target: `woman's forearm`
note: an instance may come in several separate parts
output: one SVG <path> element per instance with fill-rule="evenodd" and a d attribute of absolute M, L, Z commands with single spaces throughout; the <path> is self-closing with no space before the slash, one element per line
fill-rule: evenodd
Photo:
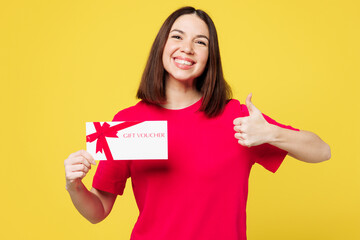
<path fill-rule="evenodd" d="M 275 146 L 288 152 L 289 155 L 297 159 L 305 162 L 314 163 L 325 161 L 330 159 L 331 153 L 329 145 L 324 142 L 320 137 L 313 133 L 308 131 L 295 131 L 286 129 L 273 125 L 271 125 L 272 136 L 268 143 Z"/>
<path fill-rule="evenodd" d="M 69 184 L 68 183 L 66 188 L 70 195 L 72 201 L 74 205 L 81 215 L 83 216 L 92 223 L 97 223 L 103 220 L 107 215 L 105 211 L 102 203 L 99 197 L 95 194 L 87 189 L 79 179 Z"/>

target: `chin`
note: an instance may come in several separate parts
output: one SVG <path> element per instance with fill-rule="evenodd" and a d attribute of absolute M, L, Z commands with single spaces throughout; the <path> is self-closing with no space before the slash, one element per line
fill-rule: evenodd
<path fill-rule="evenodd" d="M 201 75 L 195 74 L 196 75 L 192 74 L 172 74 L 174 75 L 169 75 L 174 79 L 180 81 L 193 81 Z"/>
<path fill-rule="evenodd" d="M 185 82 L 190 82 L 188 83 L 193 82 L 194 82 L 194 79 L 196 78 L 190 77 L 192 78 L 188 77 L 177 76 L 179 77 L 174 77 L 172 78 L 176 81 Z"/>

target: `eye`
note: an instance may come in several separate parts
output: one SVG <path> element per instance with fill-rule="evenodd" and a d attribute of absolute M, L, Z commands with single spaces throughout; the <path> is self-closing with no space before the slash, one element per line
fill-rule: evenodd
<path fill-rule="evenodd" d="M 181 39 L 181 36 L 177 35 L 172 35 L 171 38 L 177 39 Z"/>
<path fill-rule="evenodd" d="M 207 46 L 206 42 L 199 40 L 195 42 L 201 45 Z"/>

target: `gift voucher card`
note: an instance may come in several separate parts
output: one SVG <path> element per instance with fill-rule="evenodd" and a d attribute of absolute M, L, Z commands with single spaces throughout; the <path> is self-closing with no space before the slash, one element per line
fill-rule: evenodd
<path fill-rule="evenodd" d="M 158 159 L 168 159 L 168 146 L 167 125 L 167 121 L 144 121 L 140 122 L 132 121 L 126 121 L 122 122 L 86 122 L 86 131 L 87 151 L 93 156 L 95 160 L 135 160 Z"/>

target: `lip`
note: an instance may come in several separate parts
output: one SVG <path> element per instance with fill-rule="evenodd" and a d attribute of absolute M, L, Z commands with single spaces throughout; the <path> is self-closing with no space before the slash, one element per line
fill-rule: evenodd
<path fill-rule="evenodd" d="M 192 68 L 196 63 L 195 61 L 189 58 L 178 56 L 173 58 L 174 62 L 175 65 L 179 68 L 183 70 L 187 70 Z M 175 59 L 184 60 L 192 63 L 192 65 L 189 65 L 181 64 L 175 61 Z"/>
<path fill-rule="evenodd" d="M 196 62 L 193 60 L 189 58 L 178 56 L 176 57 L 174 57 L 174 61 L 175 59 L 184 60 L 192 63 L 193 66 Z"/>

